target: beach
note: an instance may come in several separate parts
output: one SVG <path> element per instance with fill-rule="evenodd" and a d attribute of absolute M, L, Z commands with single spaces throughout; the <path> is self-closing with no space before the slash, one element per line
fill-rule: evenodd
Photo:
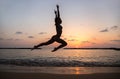
<path fill-rule="evenodd" d="M 0 72 L 0 79 L 120 79 L 120 73 L 103 73 L 89 74 L 76 74 L 78 75 L 74 74 L 56 74 L 42 73 L 22 73 L 8 72 Z"/>
<path fill-rule="evenodd" d="M 32 51 L 25 49 L 24 50 L 18 49 L 1 49 L 0 52 L 0 79 L 120 79 L 120 59 L 120 55 L 119 51 L 109 50 L 69 50 L 64 50 L 58 51 L 54 53 L 53 52 L 49 52 L 49 49 L 38 50 Z"/>
<path fill-rule="evenodd" d="M 32 67 L 20 66 L 16 66 L 10 65 L 8 66 L 4 65 L 0 65 L 0 79 L 120 79 L 120 68 L 118 67 Z"/>

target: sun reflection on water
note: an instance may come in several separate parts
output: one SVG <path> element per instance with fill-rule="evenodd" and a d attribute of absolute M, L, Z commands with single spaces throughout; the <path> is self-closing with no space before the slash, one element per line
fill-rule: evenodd
<path fill-rule="evenodd" d="M 75 70 L 75 74 L 80 74 L 80 68 L 76 67 Z"/>

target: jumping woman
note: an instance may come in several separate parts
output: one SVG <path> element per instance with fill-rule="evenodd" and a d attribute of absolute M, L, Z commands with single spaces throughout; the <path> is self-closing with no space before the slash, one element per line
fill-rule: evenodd
<path fill-rule="evenodd" d="M 59 6 L 60 5 L 56 5 L 57 9 L 57 12 L 56 10 L 54 11 L 55 15 L 55 21 L 56 31 L 56 35 L 53 35 L 51 39 L 46 42 L 44 42 L 34 46 L 32 49 L 32 50 L 38 48 L 38 47 L 51 44 L 55 42 L 61 43 L 61 45 L 59 45 L 59 46 L 54 48 L 52 51 L 53 52 L 67 45 L 67 44 L 64 40 L 60 38 L 62 33 L 62 26 L 61 25 L 62 21 L 60 17 Z"/>

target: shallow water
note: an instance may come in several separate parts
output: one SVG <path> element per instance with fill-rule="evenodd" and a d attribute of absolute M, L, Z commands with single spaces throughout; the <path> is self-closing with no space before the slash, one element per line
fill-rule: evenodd
<path fill-rule="evenodd" d="M 79 67 L 83 66 L 81 67 L 88 66 L 86 67 L 90 66 L 91 67 L 96 66 L 112 66 L 119 67 L 120 65 L 120 55 L 119 51 L 111 50 L 91 50 L 75 49 L 74 50 L 72 49 L 67 50 L 63 49 L 59 50 L 55 52 L 51 52 L 51 49 L 47 49 L 35 50 L 32 51 L 27 49 L 0 49 L 0 64 L 10 65 L 27 66 L 57 66 L 62 67 L 60 66 L 64 67 L 62 66 L 69 67 Z"/>
<path fill-rule="evenodd" d="M 120 68 L 118 67 L 42 67 L 28 66 L 30 67 L 26 66 L 21 66 L 9 65 L 5 66 L 7 65 L 0 65 L 0 72 L 9 72 L 24 73 L 43 73 L 58 74 L 87 74 L 102 73 L 120 73 Z"/>

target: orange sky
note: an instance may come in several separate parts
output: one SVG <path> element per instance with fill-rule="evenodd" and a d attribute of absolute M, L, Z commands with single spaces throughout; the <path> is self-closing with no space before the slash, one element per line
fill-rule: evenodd
<path fill-rule="evenodd" d="M 54 35 L 56 34 L 54 22 L 54 10 L 56 7 L 55 5 L 59 3 L 60 7 L 61 16 L 63 23 L 62 22 L 63 30 L 62 37 L 61 38 L 68 42 L 68 46 L 66 47 L 120 47 L 120 24 L 119 20 L 120 8 L 119 10 L 120 4 L 120 0 L 92 0 L 94 1 L 88 0 L 50 0 L 52 1 L 48 0 L 43 1 L 39 0 L 32 1 L 26 0 L 9 0 L 1 0 L 0 3 L 0 18 L 1 16 L 0 23 L 0 47 L 32 47 L 35 45 L 48 40 Z M 55 44 L 49 46 L 55 46 L 59 44 L 55 43 L 53 43 Z"/>

